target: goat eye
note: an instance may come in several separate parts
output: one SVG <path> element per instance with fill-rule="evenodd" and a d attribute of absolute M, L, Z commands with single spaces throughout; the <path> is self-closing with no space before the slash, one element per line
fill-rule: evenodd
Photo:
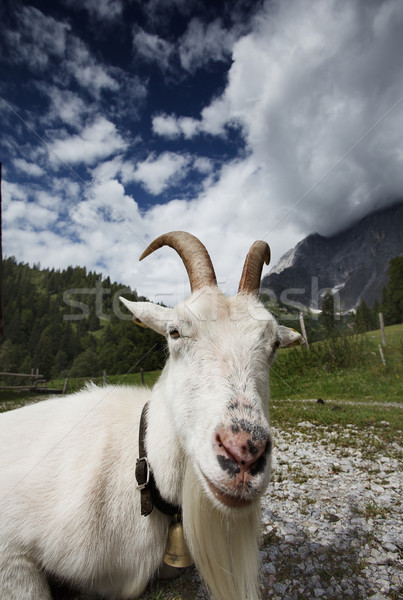
<path fill-rule="evenodd" d="M 181 337 L 179 331 L 177 329 L 173 329 L 169 331 L 169 336 L 173 339 L 177 339 Z"/>

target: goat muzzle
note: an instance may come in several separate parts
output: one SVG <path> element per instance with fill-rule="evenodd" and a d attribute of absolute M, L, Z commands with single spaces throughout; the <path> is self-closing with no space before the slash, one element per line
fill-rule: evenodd
<path fill-rule="evenodd" d="M 253 497 L 248 498 L 244 498 L 239 495 L 232 495 L 223 491 L 215 485 L 204 475 L 204 477 L 208 485 L 210 490 L 215 498 L 221 503 L 231 508 L 245 508 L 251 505 L 255 498 Z"/>

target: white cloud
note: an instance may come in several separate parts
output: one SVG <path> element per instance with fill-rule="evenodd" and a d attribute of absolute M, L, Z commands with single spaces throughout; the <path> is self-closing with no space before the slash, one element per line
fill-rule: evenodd
<path fill-rule="evenodd" d="M 138 207 L 133 198 L 126 194 L 122 185 L 114 179 L 101 178 L 83 195 L 75 184 L 60 178 L 59 185 L 50 191 L 35 190 L 3 180 L 3 198 L 4 248 L 7 255 L 14 255 L 19 260 L 63 269 L 69 265 L 85 265 L 90 269 L 102 270 L 107 266 L 108 273 L 118 281 L 125 282 L 136 269 L 137 258 L 144 247 L 143 227 Z"/>
<path fill-rule="evenodd" d="M 198 17 L 191 20 L 185 33 L 180 40 L 179 49 L 179 56 L 182 67 L 186 70 L 192 72 L 210 62 L 211 61 L 222 61 L 227 60 L 230 56 L 233 44 L 238 36 L 235 28 L 228 30 L 223 27 L 221 22 L 218 18 L 209 24 L 203 23 Z"/>
<path fill-rule="evenodd" d="M 232 57 L 233 62 L 228 74 L 228 84 L 223 94 L 202 110 L 199 119 L 192 119 L 189 138 L 200 134 L 225 135 L 227 125 L 240 126 L 258 175 L 253 176 L 262 184 L 261 196 L 270 209 L 271 221 L 275 223 L 285 215 L 303 231 L 317 230 L 328 233 L 344 226 L 369 210 L 368 202 L 374 204 L 380 198 L 400 196 L 403 185 L 401 152 L 403 101 L 390 111 L 403 95 L 403 65 L 399 59 L 403 52 L 403 5 L 397 0 L 391 0 L 379 3 L 324 2 L 314 8 L 312 4 L 296 0 L 288 2 L 267 2 L 264 10 L 256 21 L 254 30 L 234 43 Z M 159 121 L 153 121 L 155 133 L 166 137 L 170 129 L 183 137 L 182 116 L 159 115 Z"/>
<path fill-rule="evenodd" d="M 58 85 L 62 83 L 66 84 L 70 78 L 74 78 L 80 86 L 93 95 L 98 96 L 104 90 L 118 90 L 118 83 L 110 73 L 114 70 L 101 64 L 89 50 L 86 44 L 73 33 L 69 23 L 52 17 L 31 6 L 24 6 L 18 14 L 17 28 L 13 30 L 9 29 L 4 32 L 13 61 L 26 64 L 39 75 L 46 73 L 46 84 L 51 86 L 51 81 L 55 81 Z M 101 3 L 97 0 L 98 8 L 104 5 L 105 0 Z M 53 68 L 55 64 L 59 65 L 55 72 Z"/>
<path fill-rule="evenodd" d="M 152 117 L 152 128 L 154 133 L 160 136 L 173 139 L 182 136 L 186 139 L 191 139 L 203 130 L 203 125 L 199 120 L 188 117 L 176 117 L 173 115 L 160 114 Z"/>
<path fill-rule="evenodd" d="M 142 183 L 147 190 L 153 195 L 157 195 L 163 192 L 171 184 L 185 177 L 187 168 L 189 161 L 189 157 L 170 152 L 166 152 L 157 157 L 151 155 L 144 161 L 137 165 L 134 174 L 134 179 Z"/>
<path fill-rule="evenodd" d="M 13 59 L 19 62 L 24 62 L 33 68 L 42 70 L 47 68 L 52 58 L 61 58 L 65 55 L 67 44 L 67 37 L 70 30 L 70 25 L 56 20 L 52 17 L 45 15 L 39 10 L 31 6 L 23 6 L 18 15 L 19 29 L 6 31 L 5 35 L 13 51 Z"/>
<path fill-rule="evenodd" d="M 81 128 L 86 117 L 94 110 L 76 93 L 66 89 L 61 89 L 55 86 L 41 85 L 40 90 L 49 97 L 50 102 L 50 106 L 44 119 L 48 123 L 58 123 L 59 121 L 72 127 L 77 130 Z"/>
<path fill-rule="evenodd" d="M 148 33 L 139 27 L 135 27 L 133 31 L 133 47 L 136 53 L 149 62 L 155 62 L 164 70 L 168 68 L 170 64 L 171 58 L 174 52 L 174 45 L 155 34 Z"/>
<path fill-rule="evenodd" d="M 165 115 L 161 114 L 153 117 L 152 120 L 152 128 L 155 133 L 160 136 L 170 138 L 174 138 L 178 137 L 183 133 L 178 122 L 178 119 L 172 115 Z"/>
<path fill-rule="evenodd" d="M 21 171 L 28 175 L 35 177 L 39 177 L 44 175 L 45 173 L 44 169 L 37 164 L 27 161 L 24 159 L 15 158 L 13 161 L 14 166 Z"/>
<path fill-rule="evenodd" d="M 156 63 L 163 71 L 174 70 L 179 65 L 188 73 L 192 73 L 210 63 L 228 61 L 231 55 L 232 48 L 235 41 L 240 35 L 244 25 L 238 24 L 226 29 L 219 18 L 209 23 L 203 22 L 200 18 L 196 17 L 189 21 L 186 31 L 175 42 L 169 41 L 154 33 L 149 33 L 137 25 L 133 30 L 133 46 L 136 53 L 149 62 Z"/>
<path fill-rule="evenodd" d="M 178 119 L 178 123 L 180 130 L 185 138 L 186 139 L 190 139 L 194 137 L 201 129 L 199 122 L 195 119 L 188 117 L 181 117 Z"/>
<path fill-rule="evenodd" d="M 103 117 L 98 117 L 91 125 L 87 125 L 82 131 L 80 135 L 76 135 L 54 140 L 51 146 L 52 150 L 49 155 L 51 162 L 56 165 L 59 160 L 68 164 L 72 164 L 83 163 L 91 165 L 96 161 L 112 155 L 122 150 L 126 149 L 127 145 L 118 132 L 115 125 Z"/>
<path fill-rule="evenodd" d="M 403 7 L 398 1 L 378 4 L 338 2 L 321 3 L 317 10 L 310 10 L 304 2 L 277 3 L 275 17 L 260 19 L 258 29 L 235 44 L 228 86 L 223 96 L 229 108 L 227 119 L 235 118 L 242 123 L 245 137 L 257 165 L 266 172 L 267 188 L 283 207 L 296 210 L 289 218 L 302 224 L 326 232 L 344 225 L 362 210 L 363 204 L 356 205 L 357 197 L 366 198 L 364 211 L 368 211 L 368 200 L 399 193 L 403 183 L 403 174 L 397 163 L 397 150 L 401 145 L 403 106 L 384 119 L 394 102 L 403 96 L 403 68 L 395 60 L 403 51 L 402 37 L 398 32 L 403 22 Z M 373 28 L 388 5 L 388 18 L 381 20 L 384 25 Z M 361 138 L 368 134 L 365 143 L 356 145 Z M 388 149 L 381 141 L 388 139 Z M 379 125 L 369 132 L 379 119 Z M 394 175 L 390 177 L 391 164 Z"/>
<path fill-rule="evenodd" d="M 124 163 L 124 160 L 120 154 L 110 160 L 99 163 L 92 171 L 92 175 L 95 182 L 99 182 L 108 180 L 116 178 L 120 174 L 121 174 Z"/>
<path fill-rule="evenodd" d="M 214 168 L 213 161 L 206 157 L 202 157 L 200 156 L 195 159 L 193 164 L 194 168 L 198 170 L 201 173 L 208 174 L 212 172 Z"/>
<path fill-rule="evenodd" d="M 56 268 L 65 268 L 69 265 L 81 265 L 92 264 L 86 260 L 93 258 L 89 256 L 87 243 L 83 242 L 72 241 L 68 236 L 64 236 L 50 230 L 37 231 L 25 229 L 22 240 L 20 227 L 6 229 L 4 240 L 7 247 L 7 252 L 8 256 L 14 256 L 20 261 L 29 262 L 30 264 L 39 263 L 44 267 L 49 266 Z M 33 259 L 32 248 L 35 248 L 35 259 Z"/>
<path fill-rule="evenodd" d="M 121 0 L 62 0 L 66 5 L 80 10 L 85 9 L 89 14 L 91 16 L 104 23 L 104 22 L 113 21 L 121 15 L 123 10 L 123 5 Z"/>
<path fill-rule="evenodd" d="M 130 228 L 139 228 L 140 218 L 139 208 L 134 198 L 126 194 L 124 187 L 117 179 L 105 178 L 107 179 L 95 181 L 87 195 L 87 199 L 81 205 L 82 211 L 85 204 L 88 215 L 88 218 L 92 219 L 93 215 L 105 214 L 104 219 L 110 222 L 123 223 Z M 81 225 L 85 224 L 80 217 L 77 222 Z"/>
<path fill-rule="evenodd" d="M 186 139 L 191 139 L 202 133 L 217 136 L 226 135 L 226 127 L 229 125 L 236 125 L 239 121 L 238 117 L 231 115 L 231 107 L 228 97 L 224 96 L 217 98 L 208 106 L 201 111 L 201 118 L 197 119 L 189 117 L 177 117 L 174 115 L 167 115 L 163 114 L 155 115 L 152 119 L 152 124 L 153 132 L 159 136 L 174 139 L 182 136 Z"/>
<path fill-rule="evenodd" d="M 214 100 L 211 105 L 203 109 L 201 114 L 200 131 L 213 135 L 225 135 L 225 126 L 236 120 L 231 115 L 231 108 L 226 96 L 223 96 Z"/>
<path fill-rule="evenodd" d="M 118 88 L 118 84 L 103 65 L 97 62 L 90 52 L 85 44 L 78 37 L 72 37 L 70 41 L 70 47 L 69 58 L 66 64 L 70 72 L 82 87 L 97 95 L 99 94 L 102 89 L 106 89 L 116 91 Z"/>
<path fill-rule="evenodd" d="M 56 222 L 58 217 L 57 212 L 43 207 L 36 203 L 32 202 L 28 202 L 21 200 L 12 200 L 8 202 L 4 212 L 4 222 L 8 230 L 15 227 L 24 228 L 24 230 L 45 230 Z"/>
<path fill-rule="evenodd" d="M 19 227 L 20 231 L 31 230 L 45 230 L 57 223 L 63 208 L 70 193 L 74 190 L 74 186 L 69 185 L 63 180 L 59 180 L 60 188 L 55 187 L 51 190 L 46 191 L 43 186 L 28 184 L 23 185 L 12 183 L 7 180 L 3 180 L 3 201 L 4 221 L 5 229 Z M 16 242 L 21 241 L 21 234 Z"/>
<path fill-rule="evenodd" d="M 94 179 L 95 183 L 103 182 L 114 179 L 119 180 L 124 184 L 131 183 L 135 181 L 139 181 L 134 164 L 129 160 L 125 159 L 123 155 L 118 155 L 110 160 L 98 164 L 92 171 L 92 175 Z M 153 160 L 153 157 L 149 157 L 149 160 Z"/>

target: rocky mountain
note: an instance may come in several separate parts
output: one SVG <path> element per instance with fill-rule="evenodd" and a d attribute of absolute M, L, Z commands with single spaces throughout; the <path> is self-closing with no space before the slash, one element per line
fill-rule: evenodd
<path fill-rule="evenodd" d="M 273 299 L 289 306 L 308 307 L 314 310 L 320 308 L 321 300 L 328 289 L 332 290 L 341 310 L 346 311 L 353 309 L 363 300 L 371 307 L 375 300 L 381 300 L 382 290 L 388 279 L 387 273 L 390 259 L 403 254 L 403 200 L 388 207 L 372 213 L 348 228 L 330 237 L 325 237 L 315 233 L 305 238 L 283 256 L 278 263 L 262 281 L 261 291 L 270 295 Z"/>

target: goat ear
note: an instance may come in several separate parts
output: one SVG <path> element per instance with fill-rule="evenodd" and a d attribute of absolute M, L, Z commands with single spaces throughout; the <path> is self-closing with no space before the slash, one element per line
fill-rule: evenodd
<path fill-rule="evenodd" d="M 142 327 L 148 327 L 165 336 L 167 331 L 167 324 L 173 317 L 173 309 L 154 304 L 150 302 L 136 302 L 130 301 L 120 296 L 119 299 L 129 310 L 133 315 L 133 322 Z"/>
<path fill-rule="evenodd" d="M 279 326 L 280 340 L 280 347 L 288 347 L 292 346 L 301 345 L 305 343 L 304 338 L 296 330 L 283 326 Z"/>

